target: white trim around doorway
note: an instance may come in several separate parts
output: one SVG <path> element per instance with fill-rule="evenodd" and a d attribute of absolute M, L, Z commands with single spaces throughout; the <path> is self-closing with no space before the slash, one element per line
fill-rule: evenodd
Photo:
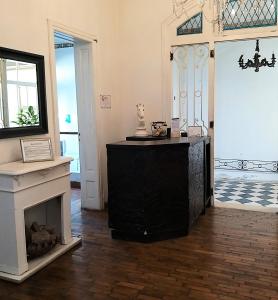
<path fill-rule="evenodd" d="M 54 34 L 56 31 L 72 36 L 77 39 L 90 43 L 92 46 L 93 53 L 92 58 L 93 63 L 92 72 L 94 80 L 94 93 L 93 97 L 95 101 L 94 105 L 95 109 L 96 146 L 97 150 L 98 167 L 99 197 L 99 201 L 95 208 L 100 209 L 104 209 L 104 204 L 103 189 L 101 180 L 100 155 L 100 139 L 98 127 L 100 123 L 99 120 L 99 109 L 96 101 L 100 92 L 98 80 L 99 68 L 98 49 L 97 44 L 98 40 L 96 35 L 93 35 L 80 30 L 60 23 L 50 19 L 48 19 L 47 22 L 48 28 L 49 50 L 49 56 L 51 84 L 52 104 L 52 111 L 54 127 L 54 151 L 55 155 L 60 155 L 59 139 L 60 141 L 59 132 L 58 103 L 58 100 L 56 84 L 55 56 L 54 39 Z"/>

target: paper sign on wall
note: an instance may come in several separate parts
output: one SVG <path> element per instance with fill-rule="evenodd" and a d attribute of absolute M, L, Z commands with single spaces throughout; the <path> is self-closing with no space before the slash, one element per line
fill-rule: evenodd
<path fill-rule="evenodd" d="M 100 95 L 100 107 L 103 109 L 111 109 L 111 95 Z"/>

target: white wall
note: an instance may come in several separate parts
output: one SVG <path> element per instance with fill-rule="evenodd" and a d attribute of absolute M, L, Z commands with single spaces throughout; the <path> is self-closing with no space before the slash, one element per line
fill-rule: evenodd
<path fill-rule="evenodd" d="M 256 40 L 232 42 L 219 43 L 216 47 L 216 95 L 215 118 L 215 157 L 223 159 L 257 160 L 268 161 L 277 161 L 278 155 L 278 64 L 273 68 L 263 67 L 257 72 L 252 69 L 243 70 L 239 68 L 238 61 L 241 54 L 244 54 L 245 61 L 249 58 L 253 58 L 255 52 Z M 265 57 L 270 61 L 273 50 L 278 57 L 278 38 L 260 39 L 260 49 L 261 59 Z"/>
<path fill-rule="evenodd" d="M 102 179 L 105 183 L 106 176 L 105 171 L 106 160 L 105 159 L 105 143 L 119 139 L 119 115 L 120 103 L 118 93 L 119 80 L 117 71 L 119 51 L 118 47 L 119 19 L 118 8 L 119 10 L 118 0 L 49 0 L 45 1 L 31 0 L 1 0 L 1 7 L 0 30 L 0 46 L 28 52 L 37 53 L 45 56 L 47 100 L 48 109 L 49 135 L 54 139 L 53 104 L 53 99 L 51 91 L 51 84 L 49 58 L 49 48 L 47 18 L 93 35 L 97 36 L 98 40 L 98 70 L 97 79 L 101 94 L 112 94 L 112 110 L 99 110 L 100 117 L 98 126 L 99 134 L 101 138 L 102 161 L 101 163 L 102 171 Z M 0 140 L 0 164 L 21 159 L 19 138 Z"/>
<path fill-rule="evenodd" d="M 144 103 L 147 129 L 150 130 L 150 122 L 162 119 L 163 106 L 162 99 L 162 45 L 162 22 L 172 13 L 172 1 L 166 0 L 120 0 L 120 47 L 121 51 L 120 62 L 120 70 L 119 75 L 121 79 L 121 98 L 122 102 L 121 127 L 121 136 L 134 135 L 137 124 L 136 109 L 136 103 Z"/>

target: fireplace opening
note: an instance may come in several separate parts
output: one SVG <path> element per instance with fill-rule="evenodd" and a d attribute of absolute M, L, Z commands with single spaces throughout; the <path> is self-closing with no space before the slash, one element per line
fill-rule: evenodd
<path fill-rule="evenodd" d="M 57 244 L 61 243 L 61 197 L 60 196 L 48 200 L 35 206 L 25 209 L 24 213 L 25 225 L 26 248 L 27 258 L 29 260 L 39 257 L 47 253 L 53 249 Z"/>

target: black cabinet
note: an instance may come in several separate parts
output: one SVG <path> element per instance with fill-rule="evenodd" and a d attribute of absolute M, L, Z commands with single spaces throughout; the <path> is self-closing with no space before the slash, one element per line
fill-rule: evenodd
<path fill-rule="evenodd" d="M 159 141 L 125 141 L 107 145 L 108 171 L 108 202 L 109 226 L 112 230 L 112 237 L 142 241 L 150 241 L 186 235 L 198 217 L 204 210 L 206 202 L 206 191 L 207 187 L 206 180 L 206 138 L 182 138 Z"/>

